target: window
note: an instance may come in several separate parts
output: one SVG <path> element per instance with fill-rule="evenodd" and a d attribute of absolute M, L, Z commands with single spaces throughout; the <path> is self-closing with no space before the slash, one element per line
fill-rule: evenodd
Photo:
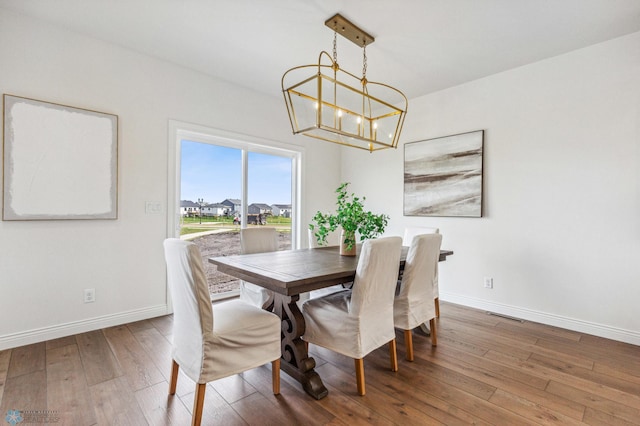
<path fill-rule="evenodd" d="M 200 247 L 211 294 L 213 299 L 231 296 L 238 293 L 238 280 L 217 272 L 216 267 L 207 262 L 208 257 L 240 253 L 239 229 L 243 227 L 260 226 L 272 226 L 280 231 L 280 249 L 299 248 L 300 236 L 298 224 L 301 151 L 280 147 L 273 143 L 199 127 L 171 122 L 169 186 L 170 199 L 174 205 L 169 207 L 169 236 L 192 240 Z"/>

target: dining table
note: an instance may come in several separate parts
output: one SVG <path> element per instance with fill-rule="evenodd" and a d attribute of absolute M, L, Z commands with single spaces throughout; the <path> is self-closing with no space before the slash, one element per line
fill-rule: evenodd
<path fill-rule="evenodd" d="M 282 352 L 281 369 L 301 383 L 303 388 L 308 394 L 317 399 L 323 398 L 329 393 L 315 369 L 316 361 L 309 355 L 306 344 L 301 338 L 305 330 L 305 321 L 298 304 L 301 294 L 322 288 L 354 281 L 361 247 L 359 243 L 355 256 L 340 256 L 339 246 L 334 246 L 306 249 L 300 249 L 215 257 L 208 258 L 209 262 L 217 266 L 218 271 L 260 286 L 273 292 L 273 297 L 263 307 L 269 309 L 281 318 L 281 338 Z M 409 247 L 403 247 L 399 267 L 399 277 L 401 277 Z M 444 261 L 454 252 L 450 250 L 440 250 L 439 261 Z"/>

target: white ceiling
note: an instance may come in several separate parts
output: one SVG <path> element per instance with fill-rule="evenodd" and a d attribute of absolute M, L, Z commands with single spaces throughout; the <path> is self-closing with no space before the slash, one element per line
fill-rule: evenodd
<path fill-rule="evenodd" d="M 400 89 L 410 98 L 415 97 L 624 35 L 640 31 L 640 0 L 265 0 L 0 0 L 0 8 L 32 16 L 89 36 L 104 40 L 272 95 L 280 96 L 282 74 L 293 66 L 316 63 L 321 49 L 331 53 L 333 33 L 323 22 L 338 12 L 375 37 L 376 41 L 367 48 L 369 80 L 384 82 Z M 360 76 L 362 68 L 362 51 L 348 40 L 338 37 L 338 61 L 342 68 Z"/>

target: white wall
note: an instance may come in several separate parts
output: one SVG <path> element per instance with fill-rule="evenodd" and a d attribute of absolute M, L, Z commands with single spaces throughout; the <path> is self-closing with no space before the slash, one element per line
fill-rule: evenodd
<path fill-rule="evenodd" d="M 166 282 L 161 243 L 167 234 L 167 215 L 145 215 L 145 201 L 160 201 L 167 207 L 167 132 L 170 119 L 304 146 L 303 222 L 308 222 L 315 211 L 334 208 L 334 191 L 340 181 L 352 181 L 352 190 L 367 197 L 367 207 L 392 215 L 388 234 L 400 234 L 407 225 L 439 226 L 444 234 L 444 246 L 456 252 L 441 268 L 441 295 L 443 299 L 640 344 L 640 318 L 636 313 L 640 290 L 640 34 L 632 35 L 410 101 L 403 141 L 413 141 L 485 128 L 484 219 L 402 217 L 402 149 L 371 154 L 352 149 L 340 149 L 330 144 L 311 144 L 307 138 L 291 136 L 282 98 L 270 98 L 119 47 L 73 34 L 0 9 L 0 92 L 117 114 L 120 120 L 119 171 L 119 219 L 112 221 L 60 221 L 0 222 L 0 349 L 166 313 Z M 97 303 L 82 304 L 82 288 L 96 288 Z M 494 277 L 494 290 L 482 288 L 483 276 Z"/>
<path fill-rule="evenodd" d="M 145 215 L 145 201 L 159 201 L 167 209 L 167 181 L 168 124 L 171 119 L 305 147 L 303 189 L 307 201 L 302 208 L 303 222 L 308 222 L 315 211 L 333 201 L 333 190 L 339 183 L 339 147 L 309 142 L 309 138 L 292 136 L 283 98 L 264 96 L 116 46 L 68 32 L 0 9 L 0 92 L 115 114 L 119 116 L 118 220 L 0 222 L 0 349 L 163 314 L 166 310 L 167 300 L 162 241 L 167 235 L 167 215 Z M 95 288 L 97 302 L 90 304 L 82 303 L 83 288 Z"/>
<path fill-rule="evenodd" d="M 367 196 L 367 206 L 374 211 L 387 212 L 391 217 L 388 233 L 401 235 L 404 227 L 411 225 L 438 226 L 444 235 L 443 246 L 456 254 L 441 266 L 440 287 L 442 299 L 629 342 L 640 345 L 640 225 L 640 32 L 631 35 L 526 66 L 416 99 L 411 100 L 402 139 L 406 142 L 484 129 L 484 218 L 402 217 L 403 149 L 370 154 L 344 149 L 342 158 L 343 179 L 352 182 L 355 192 Z M 484 276 L 494 277 L 494 290 L 483 289 Z"/>

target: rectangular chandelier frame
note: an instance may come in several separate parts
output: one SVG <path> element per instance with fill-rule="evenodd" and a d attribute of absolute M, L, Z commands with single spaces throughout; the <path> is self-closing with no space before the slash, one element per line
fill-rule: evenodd
<path fill-rule="evenodd" d="M 397 148 L 408 105 L 407 97 L 398 90 L 386 84 L 367 80 L 365 72 L 359 77 L 339 67 L 336 58 L 334 34 L 334 58 L 324 51 L 320 52 L 317 64 L 303 65 L 292 68 L 284 73 L 281 84 L 293 134 L 300 134 L 317 139 L 366 150 L 370 152 L 390 148 Z M 362 47 L 373 42 L 374 38 L 337 14 L 325 22 L 327 26 Z"/>

